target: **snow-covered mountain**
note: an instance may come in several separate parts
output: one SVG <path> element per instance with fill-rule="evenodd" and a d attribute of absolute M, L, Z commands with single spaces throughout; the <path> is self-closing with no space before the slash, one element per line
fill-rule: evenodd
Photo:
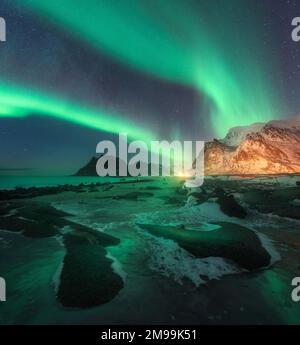
<path fill-rule="evenodd" d="M 290 119 L 281 121 L 271 121 L 265 124 L 261 123 L 254 124 L 250 126 L 232 128 L 228 133 L 224 139 L 206 143 L 205 148 L 205 170 L 207 175 L 220 174 L 267 174 L 290 173 L 300 173 L 300 115 Z"/>
<path fill-rule="evenodd" d="M 228 132 L 224 139 L 221 139 L 220 142 L 226 145 L 231 146 L 237 146 L 245 139 L 248 134 L 258 132 L 262 129 L 265 124 L 263 123 L 255 123 L 255 124 L 248 126 L 240 126 L 231 128 Z"/>

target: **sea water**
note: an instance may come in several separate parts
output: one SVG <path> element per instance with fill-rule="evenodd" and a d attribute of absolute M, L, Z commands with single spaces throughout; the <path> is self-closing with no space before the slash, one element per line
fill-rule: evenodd
<path fill-rule="evenodd" d="M 32 187 L 40 187 L 57 186 L 67 184 L 74 185 L 78 185 L 82 183 L 87 184 L 94 183 L 119 182 L 122 178 L 112 177 L 102 177 L 94 176 L 96 177 L 80 176 L 0 176 L 0 189 L 13 189 L 19 187 L 27 188 Z"/>

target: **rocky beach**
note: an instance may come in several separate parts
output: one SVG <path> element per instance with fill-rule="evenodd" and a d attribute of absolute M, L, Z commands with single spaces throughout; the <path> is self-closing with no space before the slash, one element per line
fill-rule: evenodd
<path fill-rule="evenodd" d="M 165 324 L 184 323 L 224 324 L 237 323 L 296 323 L 300 321 L 299 310 L 291 298 L 291 279 L 299 273 L 299 253 L 300 237 L 299 230 L 300 192 L 298 175 L 254 178 L 226 177 L 207 177 L 202 188 L 186 188 L 183 178 L 134 178 L 118 179 L 108 182 L 99 178 L 99 182 L 25 188 L 21 187 L 1 191 L 0 223 L 1 271 L 7 282 L 9 303 L 1 305 L 1 323 L 13 324 L 24 323 L 32 324 L 57 323 L 71 324 L 78 323 L 145 323 L 160 322 Z"/>

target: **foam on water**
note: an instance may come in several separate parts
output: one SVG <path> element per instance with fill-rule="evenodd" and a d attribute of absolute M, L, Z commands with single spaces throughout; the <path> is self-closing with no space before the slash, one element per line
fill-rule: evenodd
<path fill-rule="evenodd" d="M 150 269 L 174 280 L 180 284 L 183 284 L 184 280 L 189 280 L 196 286 L 203 284 L 212 279 L 219 279 L 224 275 L 240 273 L 242 270 L 232 263 L 220 257 L 196 258 L 178 245 L 177 243 L 172 240 L 159 238 L 143 231 L 139 229 L 138 230 L 145 239 L 146 243 L 145 249 L 147 252 L 149 258 L 148 262 Z"/>
<path fill-rule="evenodd" d="M 287 228 L 288 227 L 299 227 L 300 221 L 296 219 L 289 218 L 276 215 L 277 214 L 269 213 L 261 213 L 253 209 L 251 209 L 247 208 L 248 215 L 246 219 L 242 222 L 238 220 L 236 222 L 247 227 L 253 228 L 253 227 L 257 228 L 264 227 L 268 226 L 274 228 L 275 230 L 280 229 L 283 227 Z"/>
<path fill-rule="evenodd" d="M 174 226 L 183 224 L 186 225 L 205 224 L 216 221 L 225 221 L 232 222 L 232 218 L 224 214 L 220 209 L 219 205 L 213 202 L 207 202 L 199 205 L 195 205 L 187 204 L 184 206 L 176 209 L 163 211 L 150 212 L 137 214 L 135 218 L 136 223 L 167 225 Z"/>
<path fill-rule="evenodd" d="M 113 272 L 121 277 L 124 283 L 125 283 L 127 277 L 127 273 L 124 270 L 120 262 L 113 256 L 107 251 L 106 257 L 111 260 L 112 260 L 112 264 L 111 265 Z"/>
<path fill-rule="evenodd" d="M 280 253 L 276 250 L 272 240 L 270 239 L 265 235 L 257 231 L 253 230 L 259 238 L 264 249 L 268 252 L 271 257 L 270 263 L 269 266 L 273 265 L 273 264 L 281 259 Z"/>
<path fill-rule="evenodd" d="M 78 217 L 80 216 L 83 218 L 90 215 L 91 214 L 95 211 L 96 207 L 95 208 L 96 203 L 92 201 L 88 202 L 84 201 L 78 201 L 74 202 L 67 200 L 69 201 L 62 201 L 54 202 L 50 203 L 50 205 L 58 210 L 63 211 L 69 214 L 73 217 L 73 215 Z M 98 211 L 102 209 L 98 207 Z"/>

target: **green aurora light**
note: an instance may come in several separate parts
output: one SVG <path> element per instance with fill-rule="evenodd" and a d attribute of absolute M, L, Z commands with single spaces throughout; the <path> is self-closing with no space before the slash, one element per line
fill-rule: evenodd
<path fill-rule="evenodd" d="M 142 2 L 137 0 L 92 0 L 88 2 L 80 0 L 64 0 L 63 5 L 60 0 L 45 1 L 39 0 L 21 0 L 21 4 L 43 16 L 52 23 L 70 32 L 77 38 L 112 57 L 122 63 L 156 77 L 169 81 L 189 85 L 197 89 L 206 99 L 204 108 L 198 111 L 210 115 L 211 125 L 216 136 L 222 137 L 230 127 L 271 120 L 282 114 L 279 97 L 273 86 L 277 85 L 274 60 L 274 56 L 269 56 L 262 39 L 263 33 L 260 29 L 262 13 L 258 13 L 249 2 L 233 0 L 228 3 L 220 1 L 210 1 L 202 2 L 191 0 L 155 0 Z"/>
<path fill-rule="evenodd" d="M 97 109 L 89 109 L 83 106 L 68 102 L 42 93 L 15 87 L 9 84 L 4 83 L 0 83 L 0 117 L 25 117 L 31 115 L 37 115 L 50 116 L 76 124 L 108 132 L 117 134 L 121 132 L 127 133 L 130 138 L 139 138 L 143 137 L 146 142 L 152 140 L 154 136 L 151 132 L 139 127 L 134 123 L 125 118 L 113 113 Z"/>

